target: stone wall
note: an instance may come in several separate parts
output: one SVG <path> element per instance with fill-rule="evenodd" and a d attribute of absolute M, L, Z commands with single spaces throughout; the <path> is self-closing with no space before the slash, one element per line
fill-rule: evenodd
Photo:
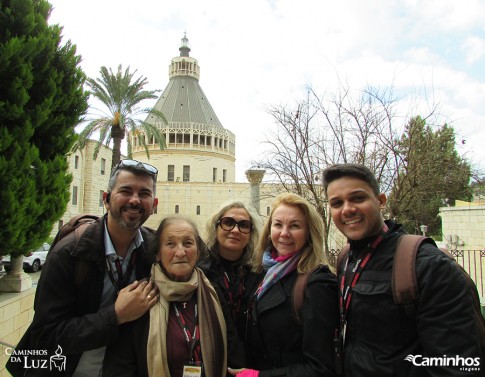
<path fill-rule="evenodd" d="M 107 189 L 111 171 L 112 150 L 104 145 L 100 147 L 99 153 L 96 160 L 93 159 L 93 152 L 97 142 L 89 140 L 85 148 L 77 151 L 68 156 L 69 170 L 73 177 L 70 187 L 70 192 L 71 196 L 67 206 L 66 211 L 60 220 L 54 224 L 50 235 L 54 237 L 62 225 L 66 223 L 73 217 L 79 214 L 89 214 L 100 215 L 104 214 L 105 209 L 102 203 L 102 192 Z M 77 187 L 77 200 L 73 203 L 73 197 L 74 187 Z"/>
<path fill-rule="evenodd" d="M 153 214 L 147 221 L 145 225 L 152 228 L 157 228 L 160 222 L 165 216 L 175 214 L 177 209 L 179 214 L 191 217 L 196 223 L 200 231 L 204 234 L 207 220 L 218 208 L 222 204 L 230 200 L 237 200 L 241 201 L 247 205 L 251 202 L 251 193 L 249 183 L 211 183 L 183 182 L 157 182 L 157 195 L 159 202 L 156 214 Z M 269 207 L 273 198 L 264 198 L 258 203 L 262 214 L 262 221 L 264 221 L 267 207 Z"/>
<path fill-rule="evenodd" d="M 0 341 L 7 344 L 0 344 L 0 377 L 11 377 L 5 367 L 5 365 L 8 359 L 9 345 L 15 345 L 17 344 L 33 319 L 33 305 L 35 293 L 35 287 L 21 293 L 0 293 Z"/>
<path fill-rule="evenodd" d="M 457 205 L 453 207 L 444 207 L 440 208 L 440 215 L 442 219 L 442 224 L 443 242 L 453 249 L 481 250 L 485 249 L 485 205 L 473 205 L 473 203 L 457 202 Z"/>
<path fill-rule="evenodd" d="M 485 255 L 483 256 L 485 248 L 485 205 L 458 201 L 454 207 L 444 207 L 440 208 L 440 215 L 442 220 L 443 243 L 448 249 L 452 250 L 456 259 L 465 269 L 476 284 L 483 303 L 485 299 Z"/>

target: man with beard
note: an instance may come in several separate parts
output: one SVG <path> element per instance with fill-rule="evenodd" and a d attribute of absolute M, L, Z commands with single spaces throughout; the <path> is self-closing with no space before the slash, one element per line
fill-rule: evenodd
<path fill-rule="evenodd" d="M 32 323 L 16 349 L 40 350 L 37 354 L 47 351 L 47 355 L 66 356 L 65 364 L 61 371 L 44 368 L 27 368 L 34 363 L 8 362 L 7 367 L 13 376 L 61 375 L 66 376 L 100 376 L 106 344 L 117 339 L 119 325 L 139 318 L 157 302 L 158 295 L 153 284 L 144 280 L 148 275 L 155 258 L 147 249 L 154 236 L 153 231 L 141 226 L 154 211 L 158 201 L 155 196 L 156 190 L 157 169 L 151 165 L 133 160 L 123 160 L 113 169 L 107 192 L 102 196 L 108 213 L 94 221 L 80 236 L 76 236 L 74 231 L 63 237 L 49 253 L 39 281 L 34 304 L 35 315 Z"/>

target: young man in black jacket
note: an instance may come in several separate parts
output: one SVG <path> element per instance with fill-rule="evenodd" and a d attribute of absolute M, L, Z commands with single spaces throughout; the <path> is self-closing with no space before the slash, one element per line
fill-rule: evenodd
<path fill-rule="evenodd" d="M 405 233 L 401 225 L 391 221 L 384 221 L 381 211 L 386 203 L 386 194 L 380 193 L 378 184 L 372 172 L 364 166 L 353 164 L 330 165 L 323 174 L 323 180 L 333 221 L 336 226 L 347 238 L 350 244 L 350 252 L 338 273 L 341 322 L 340 333 L 335 344 L 343 349 L 343 369 L 345 377 L 412 376 L 474 376 L 483 375 L 485 365 L 480 365 L 482 352 L 473 307 L 473 298 L 464 276 L 452 260 L 430 243 L 422 244 L 417 255 L 416 264 L 417 285 L 420 295 L 416 303 L 415 315 L 409 316 L 403 308 L 394 303 L 391 282 L 394 257 L 399 237 Z"/>
<path fill-rule="evenodd" d="M 78 240 L 73 232 L 60 241 L 64 243 L 49 252 L 38 284 L 34 305 L 35 314 L 32 322 L 7 364 L 7 368 L 13 376 L 36 376 L 51 375 L 74 376 L 99 376 L 101 371 L 105 347 L 111 341 L 116 340 L 119 325 L 139 318 L 157 302 L 157 294 L 151 282 L 143 281 L 149 274 L 154 258 L 148 247 L 154 237 L 153 231 L 142 226 L 157 206 L 156 189 L 157 169 L 151 165 L 132 160 L 123 160 L 113 169 L 108 188 L 103 197 L 107 214 L 99 218 L 83 232 Z"/>

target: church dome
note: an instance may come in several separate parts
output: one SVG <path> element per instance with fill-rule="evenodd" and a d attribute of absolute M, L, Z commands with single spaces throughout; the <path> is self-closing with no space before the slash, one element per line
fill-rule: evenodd
<path fill-rule="evenodd" d="M 199 83 L 200 69 L 197 60 L 190 56 L 190 48 L 185 34 L 179 50 L 180 55 L 172 59 L 169 68 L 169 82 L 154 106 L 155 109 L 163 113 L 168 123 L 161 122 L 153 115 L 148 117 L 145 121 L 156 125 L 164 132 L 166 143 L 166 148 L 160 152 L 158 145 L 150 144 L 150 158 L 149 162 L 157 167 L 161 173 L 159 180 L 175 181 L 194 182 L 235 182 L 235 134 L 223 127 Z M 133 142 L 133 157 L 140 160 L 147 160 L 144 149 L 134 137 Z"/>

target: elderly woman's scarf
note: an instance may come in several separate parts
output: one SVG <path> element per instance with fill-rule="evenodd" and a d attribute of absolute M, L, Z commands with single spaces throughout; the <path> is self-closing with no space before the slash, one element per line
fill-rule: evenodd
<path fill-rule="evenodd" d="M 289 258 L 282 261 L 275 260 L 272 255 L 272 248 L 270 247 L 264 251 L 262 264 L 264 268 L 269 268 L 266 273 L 262 282 L 256 293 L 256 299 L 260 300 L 264 293 L 277 282 L 282 278 L 288 274 L 296 269 L 301 256 L 301 252 L 296 252 Z"/>
<path fill-rule="evenodd" d="M 163 272 L 157 263 L 152 268 L 151 275 L 160 292 L 159 302 L 151 308 L 149 330 L 147 346 L 147 359 L 148 373 L 150 377 L 170 377 L 167 358 L 166 337 L 170 302 L 181 302 L 188 301 L 196 291 L 197 303 L 199 310 L 199 324 L 202 359 L 206 376 L 222 377 L 226 376 L 227 360 L 227 346 L 225 321 L 217 295 L 209 282 L 200 269 L 195 268 L 190 280 L 186 282 L 178 282 L 170 280 Z"/>

